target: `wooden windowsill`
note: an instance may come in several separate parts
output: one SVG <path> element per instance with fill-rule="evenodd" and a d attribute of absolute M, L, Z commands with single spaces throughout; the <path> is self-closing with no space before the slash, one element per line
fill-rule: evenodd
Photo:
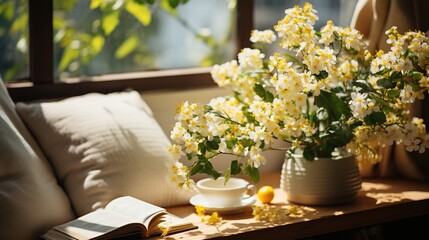
<path fill-rule="evenodd" d="M 162 91 L 174 90 L 195 89 L 215 86 L 215 83 L 211 77 L 210 71 L 211 67 L 199 68 L 175 69 L 159 71 L 151 71 L 130 73 L 112 74 L 97 76 L 65 79 L 60 82 L 54 83 L 34 83 L 28 80 L 20 82 L 10 82 L 6 83 L 10 95 L 15 102 L 24 101 L 29 101 L 43 99 L 55 99 L 75 96 L 93 92 L 108 93 L 125 90 L 130 88 L 141 92 L 148 91 L 153 91 L 164 90 Z"/>
<path fill-rule="evenodd" d="M 304 208 L 304 214 L 299 217 L 288 217 L 286 221 L 275 223 L 264 222 L 255 220 L 252 215 L 252 209 L 250 208 L 241 213 L 232 215 L 221 215 L 223 222 L 219 225 L 213 226 L 202 223 L 200 219 L 195 213 L 194 207 L 190 205 L 168 208 L 169 211 L 198 225 L 198 229 L 169 235 L 167 239 L 210 239 L 214 238 L 233 239 L 296 239 L 314 236 L 377 224 L 420 216 L 429 214 L 429 183 L 418 182 L 400 179 L 364 179 L 361 190 L 356 200 L 346 204 L 328 207 L 308 206 Z M 276 195 L 272 203 L 274 207 L 283 207 L 287 205 L 285 192 L 278 188 L 280 179 L 279 172 L 263 176 L 258 186 L 269 184 L 276 187 Z M 161 239 L 157 236 L 150 239 Z"/>

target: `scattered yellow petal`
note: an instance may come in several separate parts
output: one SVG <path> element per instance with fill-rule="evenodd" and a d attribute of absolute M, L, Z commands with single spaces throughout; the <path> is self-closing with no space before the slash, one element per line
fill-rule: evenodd
<path fill-rule="evenodd" d="M 195 207 L 196 212 L 198 216 L 204 216 L 205 214 L 205 208 L 203 206 L 197 205 Z"/>
<path fill-rule="evenodd" d="M 295 205 L 279 206 L 267 204 L 265 204 L 261 206 L 256 205 L 253 207 L 253 211 L 252 213 L 255 219 L 259 221 L 276 222 L 281 222 L 286 220 L 287 218 L 292 217 L 296 217 L 302 215 L 303 211 L 304 210 Z"/>
<path fill-rule="evenodd" d="M 222 218 L 219 216 L 218 212 L 213 212 L 206 220 L 207 223 L 210 224 L 216 224 L 220 222 L 221 222 Z"/>
<path fill-rule="evenodd" d="M 162 231 L 161 236 L 161 237 L 165 237 L 168 233 L 170 229 L 170 224 L 168 223 L 166 224 L 159 224 L 158 226 L 161 230 Z"/>

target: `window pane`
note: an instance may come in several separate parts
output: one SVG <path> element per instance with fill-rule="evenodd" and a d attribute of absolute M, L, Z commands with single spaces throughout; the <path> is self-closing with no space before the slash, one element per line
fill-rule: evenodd
<path fill-rule="evenodd" d="M 151 5 L 144 0 L 120 0 L 116 1 L 96 0 L 54 0 L 54 36 L 55 74 L 57 79 L 71 77 L 90 76 L 111 73 L 117 73 L 203 66 L 209 66 L 232 59 L 235 50 L 232 39 L 235 27 L 235 1 L 229 0 L 191 0 L 174 8 L 170 6 L 168 0 L 157 0 Z"/>
<path fill-rule="evenodd" d="M 254 13 L 255 19 L 254 24 L 256 29 L 260 30 L 269 29 L 275 30 L 272 28 L 280 20 L 284 18 L 286 9 L 293 7 L 296 5 L 303 6 L 305 2 L 310 2 L 316 11 L 319 18 L 314 27 L 318 31 L 329 20 L 333 21 L 335 25 L 345 27 L 350 25 L 351 19 L 357 0 L 255 0 L 255 9 Z M 269 52 L 276 51 L 274 48 L 277 44 L 271 44 Z"/>
<path fill-rule="evenodd" d="M 0 0 L 0 73 L 3 81 L 13 80 L 27 78 L 29 77 L 29 69 L 28 60 L 29 56 L 28 41 L 28 5 L 26 0 Z"/>

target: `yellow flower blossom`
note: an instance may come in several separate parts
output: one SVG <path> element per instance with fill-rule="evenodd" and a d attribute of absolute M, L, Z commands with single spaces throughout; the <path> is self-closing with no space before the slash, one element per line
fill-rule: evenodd
<path fill-rule="evenodd" d="M 295 205 L 289 205 L 281 206 L 275 205 L 266 204 L 262 205 L 257 205 L 253 206 L 253 210 L 252 214 L 255 219 L 259 221 L 264 221 L 276 223 L 277 222 L 282 222 L 287 221 L 288 218 L 292 217 L 296 217 L 302 215 L 303 211 L 304 210 Z"/>
<path fill-rule="evenodd" d="M 162 232 L 161 235 L 161 237 L 165 237 L 168 233 L 170 229 L 170 225 L 168 224 L 159 224 L 158 226 Z"/>
<path fill-rule="evenodd" d="M 222 221 L 222 219 L 216 211 L 214 213 L 213 211 L 211 215 L 206 215 L 204 206 L 196 205 L 195 208 L 197 216 L 199 216 L 200 217 L 202 222 L 212 225 L 214 225 Z"/>
<path fill-rule="evenodd" d="M 218 212 L 214 212 L 210 215 L 205 217 L 203 221 L 209 224 L 214 225 L 222 221 L 222 219 L 219 215 Z"/>
<path fill-rule="evenodd" d="M 205 208 L 203 206 L 197 205 L 196 204 L 195 208 L 197 215 L 200 216 L 200 217 L 205 215 Z"/>

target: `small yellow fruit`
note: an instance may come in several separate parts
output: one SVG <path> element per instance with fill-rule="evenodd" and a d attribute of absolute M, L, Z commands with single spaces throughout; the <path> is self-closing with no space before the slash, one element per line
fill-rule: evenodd
<path fill-rule="evenodd" d="M 262 203 L 267 204 L 271 202 L 273 200 L 274 196 L 274 188 L 270 186 L 264 186 L 260 188 L 257 193 L 258 197 L 258 198 Z"/>

